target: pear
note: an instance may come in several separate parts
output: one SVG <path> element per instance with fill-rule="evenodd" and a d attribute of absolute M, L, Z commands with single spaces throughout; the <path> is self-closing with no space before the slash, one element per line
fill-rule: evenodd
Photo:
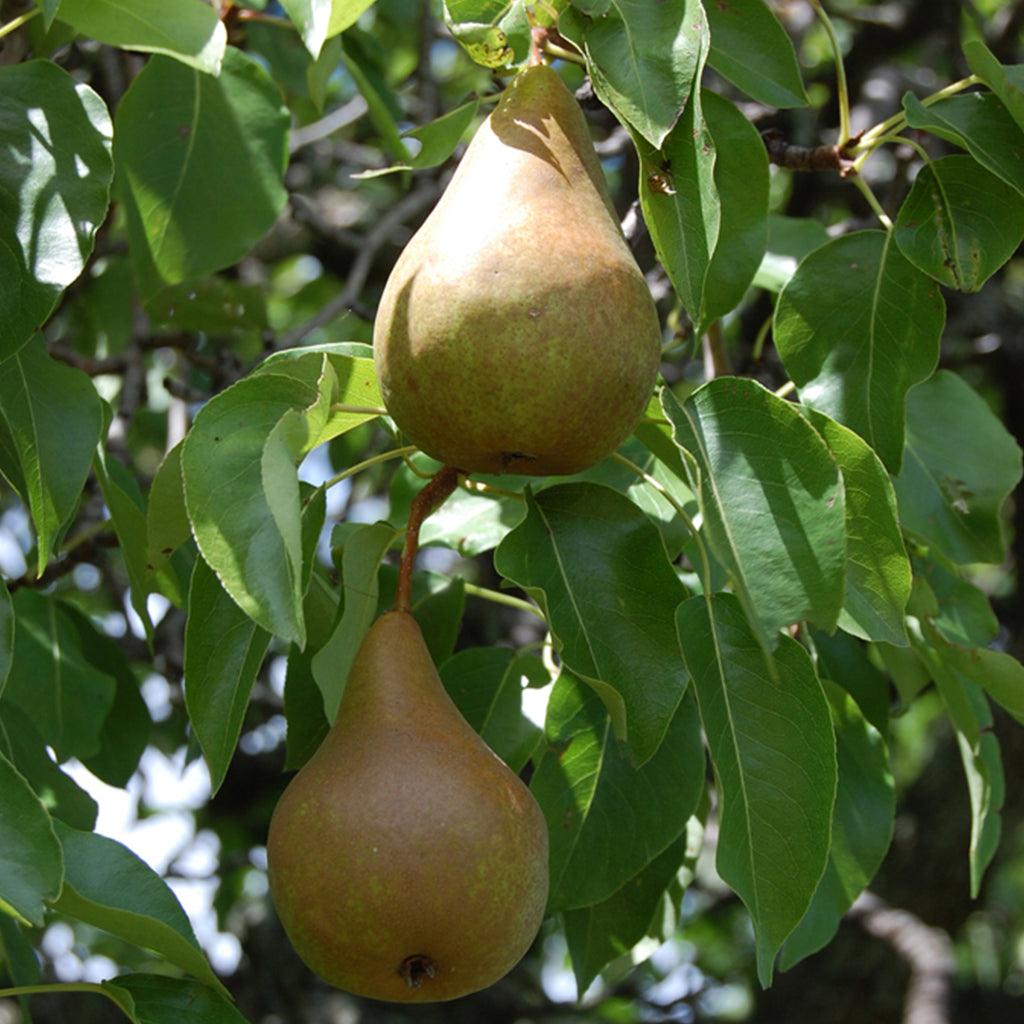
<path fill-rule="evenodd" d="M 445 692 L 415 619 L 408 612 L 391 612 L 378 619 L 366 636 L 352 666 L 336 721 L 319 749 L 289 784 L 273 815 L 267 844 L 271 895 L 292 945 L 309 967 L 327 982 L 362 996 L 400 1002 L 442 1001 L 456 998 L 493 984 L 519 961 L 534 939 L 544 914 L 548 888 L 548 839 L 544 817 L 530 792 L 468 725 Z"/>
<path fill-rule="evenodd" d="M 622 234 L 582 112 L 554 69 L 541 65 L 522 70 L 475 135 L 442 198 L 401 254 L 384 289 L 375 323 L 373 349 L 386 406 L 399 428 L 426 453 L 465 472 L 547 475 L 579 472 L 613 451 L 634 429 L 655 384 L 660 352 L 660 325 L 650 292 Z"/>

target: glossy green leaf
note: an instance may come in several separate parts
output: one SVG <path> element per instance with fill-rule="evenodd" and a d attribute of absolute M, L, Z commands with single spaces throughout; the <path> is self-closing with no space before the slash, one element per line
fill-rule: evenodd
<path fill-rule="evenodd" d="M 101 728 L 114 700 L 116 684 L 111 676 L 94 668 L 84 655 L 76 626 L 56 599 L 25 588 L 16 592 L 13 601 L 17 621 L 14 661 L 3 696 L 20 707 L 31 717 L 47 744 L 55 750 L 60 761 L 72 756 L 87 758 L 99 752 Z"/>
<path fill-rule="evenodd" d="M 892 836 L 895 808 L 894 782 L 888 766 L 888 751 L 881 735 L 863 716 L 852 698 L 834 684 L 825 681 L 824 688 L 830 704 L 836 739 L 838 780 L 828 864 L 805 916 L 784 943 L 779 968 L 785 970 L 824 946 L 833 938 L 844 915 L 881 866 Z"/>
<path fill-rule="evenodd" d="M 420 148 L 416 154 L 403 163 L 398 163 L 383 169 L 366 171 L 352 176 L 358 179 L 367 179 L 401 171 L 425 169 L 439 166 L 451 156 L 473 122 L 479 107 L 479 101 L 474 99 L 448 112 L 431 122 L 405 134 L 401 138 L 411 138 L 420 142 Z"/>
<path fill-rule="evenodd" d="M 835 741 L 827 703 L 807 652 L 788 636 L 780 639 L 771 669 L 736 596 L 720 592 L 709 599 L 695 596 L 681 605 L 676 616 L 685 663 L 693 679 L 718 784 L 720 829 L 716 866 L 720 877 L 738 893 L 752 916 L 757 944 L 758 974 L 763 986 L 771 982 L 774 956 L 808 908 L 828 860 L 837 774 Z"/>
<path fill-rule="evenodd" d="M 906 450 L 902 470 L 894 480 L 902 525 L 956 563 L 1001 562 L 1006 551 L 1000 512 L 1006 499 L 1022 478 L 1021 450 L 983 399 L 955 373 L 943 370 L 911 392 L 908 408 Z"/>
<path fill-rule="evenodd" d="M 63 890 L 54 907 L 61 912 L 109 932 L 129 942 L 152 950 L 220 992 L 225 991 L 203 954 L 188 919 L 177 898 L 160 876 L 122 844 L 98 834 L 76 830 L 58 821 L 53 824 L 63 850 L 66 871 Z"/>
<path fill-rule="evenodd" d="M 1010 258 L 1024 236 L 1024 196 L 980 165 L 970 156 L 957 155 L 930 162 L 921 169 L 899 213 L 895 226 L 895 239 L 903 254 L 918 268 L 946 286 L 974 293 Z"/>
<path fill-rule="evenodd" d="M 13 651 L 15 635 L 15 617 L 10 595 L 4 581 L 0 578 L 0 696 L 2 696 L 13 659 Z"/>
<path fill-rule="evenodd" d="M 6 434 L 17 463 L 18 479 L 9 481 L 29 507 L 37 535 L 38 561 L 37 570 L 40 575 L 54 554 L 56 545 L 76 509 L 91 466 L 94 450 L 99 440 L 103 423 L 102 402 L 87 375 L 49 357 L 42 336 L 36 335 L 0 365 L 0 434 Z"/>
<path fill-rule="evenodd" d="M 809 420 L 825 440 L 842 473 L 845 494 L 846 542 L 846 586 L 842 610 L 838 620 L 840 627 L 863 639 L 906 645 L 904 615 L 911 588 L 912 574 L 899 526 L 896 500 L 891 481 L 879 458 L 860 436 L 823 414 L 810 410 Z"/>
<path fill-rule="evenodd" d="M 519 772 L 534 753 L 542 736 L 541 730 L 523 714 L 522 705 L 523 688 L 529 672 L 536 674 L 539 661 L 535 656 L 520 655 L 508 648 L 490 647 L 477 647 L 460 650 L 441 665 L 440 672 L 442 683 L 461 713 L 497 755 L 515 772 Z"/>
<path fill-rule="evenodd" d="M 527 517 L 505 539 L 494 554 L 496 571 L 530 593 L 543 608 L 562 661 L 575 676 L 594 687 L 607 706 L 619 738 L 627 738 L 639 764 L 646 762 L 659 747 L 688 682 L 679 660 L 672 615 L 676 605 L 686 594 L 668 560 L 658 530 L 644 513 L 622 495 L 606 487 L 586 482 L 555 485 L 527 498 Z"/>
<path fill-rule="evenodd" d="M 216 75 L 220 73 L 225 54 L 226 31 L 215 10 L 200 0 L 130 0 L 129 4 L 121 0 L 60 0 L 59 19 L 69 24 L 79 33 L 116 47 L 170 56 L 200 71 Z"/>
<path fill-rule="evenodd" d="M 963 49 L 969 66 L 972 72 L 988 85 L 1005 106 L 1019 127 L 1024 131 L 1024 65 L 1001 65 L 992 53 L 980 40 L 970 39 L 964 43 Z"/>
<path fill-rule="evenodd" d="M 147 547 L 148 567 L 151 572 L 157 572 L 164 566 L 177 549 L 189 539 L 190 531 L 188 516 L 186 508 L 181 467 L 181 457 L 183 442 L 179 441 L 164 457 L 152 481 L 147 506 Z"/>
<path fill-rule="evenodd" d="M 212 789 L 215 794 L 224 780 L 240 734 L 252 687 L 270 641 L 270 634 L 258 626 L 232 599 L 205 561 L 196 558 L 189 595 L 184 644 L 184 678 L 185 702 L 191 724 L 210 772 Z"/>
<path fill-rule="evenodd" d="M 298 30 L 305 46 L 315 61 L 319 55 L 327 37 L 333 12 L 333 0 L 281 0 L 281 5 Z"/>
<path fill-rule="evenodd" d="M 121 1005 L 131 1009 L 130 1019 L 139 1024 L 213 1024 L 247 1024 L 246 1020 L 231 1001 L 226 991 L 219 984 L 216 989 L 190 980 L 153 974 L 134 974 L 120 976 L 102 983 L 109 996 Z"/>
<path fill-rule="evenodd" d="M 753 281 L 754 285 L 776 293 L 780 292 L 796 272 L 799 262 L 815 250 L 829 242 L 829 236 L 822 224 L 809 218 L 800 218 L 771 214 L 768 218 L 768 235 L 767 248 Z"/>
<path fill-rule="evenodd" d="M 106 216 L 113 169 L 111 154 L 112 123 L 103 101 L 87 85 L 78 83 L 53 61 L 36 60 L 0 67 L 0 149 L 6 156 L 0 163 L 0 194 L 8 197 L 0 208 L 0 363 L 14 353 L 50 315 L 61 292 L 80 275 L 93 248 L 95 232 Z M 0 378 L 11 372 L 6 366 Z"/>
<path fill-rule="evenodd" d="M 700 0 L 669 0 L 653 5 L 642 0 L 612 0 L 608 12 L 594 20 L 576 11 L 565 12 L 559 22 L 559 30 L 582 49 L 597 97 L 657 150 L 661 148 L 687 102 L 708 48 L 708 24 Z"/>
<path fill-rule="evenodd" d="M 805 106 L 808 102 L 792 41 L 769 7 L 761 0 L 713 0 L 705 5 L 711 36 L 709 62 L 714 69 L 753 99 L 772 107 L 784 108 Z"/>
<path fill-rule="evenodd" d="M 151 296 L 163 286 L 202 276 L 238 262 L 271 227 L 286 202 L 283 175 L 287 160 L 288 115 L 277 86 L 253 59 L 228 47 L 220 75 L 213 79 L 164 56 L 151 59 L 123 96 L 117 111 L 115 141 L 119 194 L 124 204 L 133 262 L 144 296 Z"/>
<path fill-rule="evenodd" d="M 914 574 L 926 582 L 937 601 L 938 609 L 932 616 L 935 627 L 951 643 L 966 647 L 985 647 L 995 639 L 999 630 L 999 623 L 984 592 L 962 577 L 957 567 L 941 558 L 935 551 L 926 556 L 914 556 L 913 561 Z"/>
<path fill-rule="evenodd" d="M 498 498 L 459 490 L 424 523 L 421 533 L 421 545 L 440 544 L 453 548 L 466 558 L 494 549 L 523 517 L 525 510 L 525 503 L 509 498 Z"/>
<path fill-rule="evenodd" d="M 985 648 L 969 649 L 954 647 L 944 647 L 941 651 L 944 658 L 963 676 L 980 686 L 999 704 L 1020 723 L 1024 724 L 1024 668 L 1019 661 L 1008 653 Z"/>
<path fill-rule="evenodd" d="M 61 848 L 54 831 L 54 825 L 47 812 L 25 779 L 4 756 L 0 753 L 0 912 L 5 912 L 26 923 L 42 927 L 45 902 L 51 902 L 61 891 L 64 869 Z"/>
<path fill-rule="evenodd" d="M 375 0 L 332 0 L 332 6 L 328 29 L 328 36 L 333 36 L 342 32 L 356 22 L 360 16 L 374 4 Z"/>
<path fill-rule="evenodd" d="M 967 150 L 981 165 L 1024 194 L 1024 129 L 1017 124 L 997 96 L 987 92 L 975 92 L 952 96 L 926 107 L 910 92 L 903 96 L 903 107 L 910 127 L 926 131 Z"/>
<path fill-rule="evenodd" d="M 778 398 L 752 380 L 722 376 L 695 391 L 682 406 L 667 389 L 661 394 L 665 413 L 673 427 L 676 442 L 687 454 L 692 489 L 698 495 L 703 521 L 702 531 L 748 612 L 763 644 L 774 647 L 776 631 L 799 620 L 811 620 L 827 630 L 834 626 L 843 602 L 845 550 L 844 499 L 841 475 L 825 443 L 793 404 Z"/>
<path fill-rule="evenodd" d="M 944 305 L 937 285 L 904 258 L 886 231 L 861 231 L 835 239 L 806 257 L 779 296 L 774 318 L 774 340 L 787 372 L 799 388 L 801 401 L 853 429 L 870 443 L 890 471 L 899 471 L 902 456 L 906 392 L 931 374 L 938 358 L 939 340 L 944 322 Z"/>
<path fill-rule="evenodd" d="M 338 711 L 349 671 L 364 636 L 376 617 L 378 602 L 378 570 L 381 560 L 398 535 L 398 531 L 385 522 L 358 526 L 345 541 L 341 557 L 341 574 L 344 596 L 343 612 L 330 638 L 312 660 L 312 673 L 321 692 L 328 721 L 333 723 Z"/>
<path fill-rule="evenodd" d="M 700 798 L 704 785 L 705 763 L 695 702 L 689 695 L 678 705 L 660 749 L 641 767 L 636 767 L 628 749 L 616 738 L 608 716 L 599 699 L 581 682 L 564 671 L 551 694 L 545 728 L 547 747 L 531 779 L 531 789 L 546 817 L 549 834 L 550 882 L 549 909 L 560 910 L 588 906 L 607 899 L 660 855 L 683 831 Z"/>

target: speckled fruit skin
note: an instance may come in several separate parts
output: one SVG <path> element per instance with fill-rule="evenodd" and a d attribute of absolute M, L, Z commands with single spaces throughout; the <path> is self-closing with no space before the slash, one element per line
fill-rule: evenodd
<path fill-rule="evenodd" d="M 660 325 L 649 290 L 620 230 L 581 109 L 554 70 L 540 65 L 521 72 L 472 141 L 443 197 L 402 253 L 386 285 L 375 322 L 374 352 L 387 409 L 410 440 L 436 459 L 469 472 L 544 475 L 577 473 L 613 451 L 634 429 L 655 384 L 660 352 Z"/>
<path fill-rule="evenodd" d="M 328 983 L 380 1001 L 417 1002 L 450 1000 L 486 987 L 505 975 L 527 951 L 541 924 L 548 892 L 548 841 L 545 820 L 531 793 L 469 726 L 444 691 L 415 619 L 406 612 L 383 615 L 368 632 L 351 670 L 337 720 L 321 747 L 290 783 L 272 816 L 268 844 L 269 879 L 273 901 L 291 942 L 305 963 Z M 419 985 L 413 988 L 407 979 L 411 962 Z"/>

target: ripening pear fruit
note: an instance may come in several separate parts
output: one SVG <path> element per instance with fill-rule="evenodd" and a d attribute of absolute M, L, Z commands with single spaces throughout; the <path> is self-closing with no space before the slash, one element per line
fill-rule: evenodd
<path fill-rule="evenodd" d="M 581 109 L 556 72 L 542 64 L 522 70 L 475 135 L 441 200 L 401 254 L 384 289 L 374 328 L 375 361 L 388 411 L 409 439 L 432 457 L 467 472 L 545 475 L 578 473 L 613 451 L 633 430 L 651 394 L 659 364 L 660 326 L 650 292 L 622 234 Z"/>
<path fill-rule="evenodd" d="M 328 983 L 366 997 L 405 1002 L 450 1000 L 478 990 L 498 980 L 521 959 L 539 930 L 548 892 L 548 838 L 544 817 L 530 792 L 469 726 L 445 692 L 415 619 L 408 612 L 391 612 L 378 619 L 366 636 L 351 668 L 337 719 L 320 748 L 289 784 L 272 817 L 267 845 L 271 896 L 292 944 L 308 966 Z"/>

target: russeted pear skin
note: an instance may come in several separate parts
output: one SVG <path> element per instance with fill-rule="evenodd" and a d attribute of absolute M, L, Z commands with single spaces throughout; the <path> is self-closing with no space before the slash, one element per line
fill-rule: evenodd
<path fill-rule="evenodd" d="M 385 287 L 375 321 L 374 352 L 385 403 L 393 419 L 410 440 L 434 458 L 467 472 L 548 475 L 580 472 L 613 451 L 633 430 L 655 385 L 660 353 L 660 325 L 650 292 L 622 234 L 581 109 L 554 69 L 540 65 L 522 70 L 475 135 L 440 201 L 401 254 Z"/>
<path fill-rule="evenodd" d="M 530 792 L 470 727 L 445 692 L 415 618 L 405 612 L 391 612 L 378 619 L 368 632 L 352 665 L 336 721 L 319 749 L 289 784 L 272 816 L 268 842 L 269 887 L 281 921 L 297 953 L 314 972 L 332 985 L 369 998 L 402 1002 L 447 1001 L 487 987 L 508 972 L 526 952 L 540 927 L 548 892 L 548 835 L 542 812 Z"/>

